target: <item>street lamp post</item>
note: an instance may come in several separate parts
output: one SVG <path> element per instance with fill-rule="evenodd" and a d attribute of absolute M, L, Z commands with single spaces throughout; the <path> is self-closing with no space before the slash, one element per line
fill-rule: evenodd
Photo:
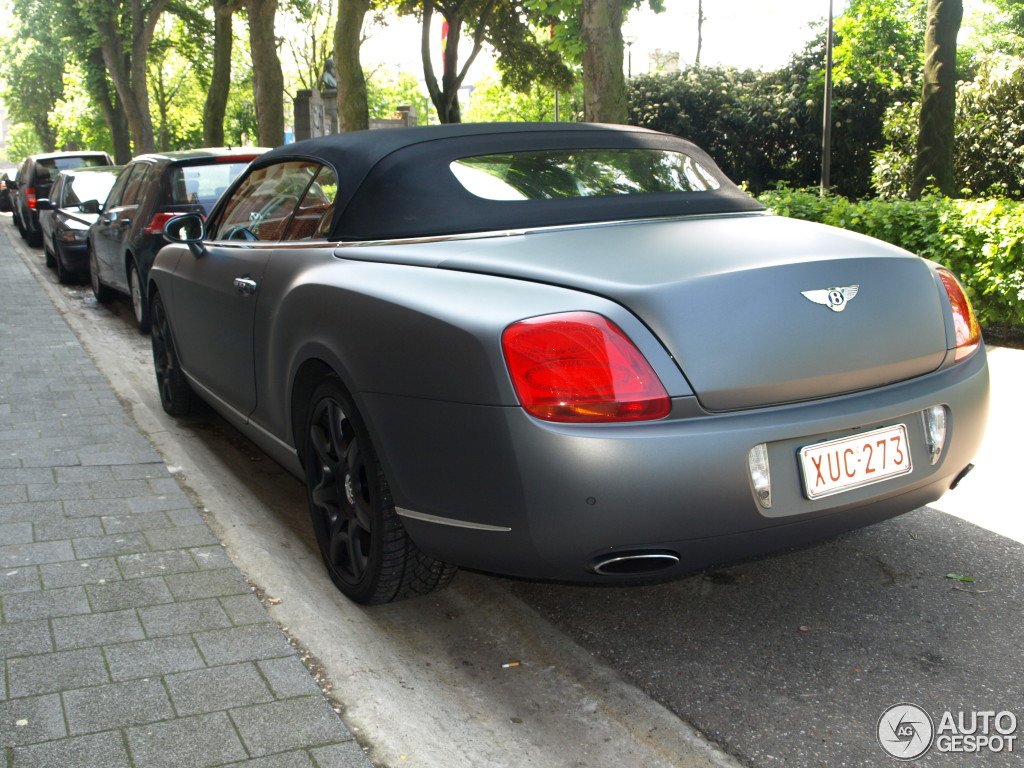
<path fill-rule="evenodd" d="M 824 97 L 821 171 L 820 188 L 821 194 L 825 194 L 830 188 L 830 159 L 832 118 L 831 120 L 832 104 L 833 28 L 833 0 L 829 0 L 829 9 L 826 45 L 826 71 Z"/>

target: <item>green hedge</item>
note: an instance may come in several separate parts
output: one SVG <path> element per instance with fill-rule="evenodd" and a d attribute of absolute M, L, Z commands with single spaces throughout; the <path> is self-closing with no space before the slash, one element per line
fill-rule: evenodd
<path fill-rule="evenodd" d="M 917 201 L 894 199 L 872 199 L 854 202 L 845 198 L 804 190 L 778 189 L 761 194 L 759 201 L 778 214 L 833 225 L 882 239 L 946 266 L 963 279 L 983 326 L 1007 338 L 1012 328 L 1024 325 L 1024 203 L 1001 199 L 975 200 L 955 200 L 938 196 L 929 196 Z"/>

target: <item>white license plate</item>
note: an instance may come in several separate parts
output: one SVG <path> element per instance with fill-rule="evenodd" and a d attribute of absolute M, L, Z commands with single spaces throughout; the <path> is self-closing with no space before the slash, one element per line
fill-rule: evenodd
<path fill-rule="evenodd" d="M 875 483 L 890 478 L 908 474 L 913 470 L 905 425 L 900 424 L 865 433 L 807 446 L 801 449 L 799 456 L 804 482 L 806 497 L 815 499 Z"/>

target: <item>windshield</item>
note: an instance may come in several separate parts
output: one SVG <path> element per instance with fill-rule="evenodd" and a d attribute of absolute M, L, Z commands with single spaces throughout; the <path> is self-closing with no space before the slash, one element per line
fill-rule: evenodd
<path fill-rule="evenodd" d="M 718 189 L 720 184 L 713 174 L 688 155 L 672 151 L 632 148 L 614 149 L 535 150 L 462 158 L 451 163 L 451 170 L 462 185 L 475 196 L 491 200 L 526 200 L 681 192 L 700 192 Z"/>
<path fill-rule="evenodd" d="M 64 199 L 60 202 L 65 206 L 73 206 L 89 200 L 101 201 L 105 200 L 121 168 L 102 171 L 85 171 L 77 173 L 69 179 L 64 188 Z"/>

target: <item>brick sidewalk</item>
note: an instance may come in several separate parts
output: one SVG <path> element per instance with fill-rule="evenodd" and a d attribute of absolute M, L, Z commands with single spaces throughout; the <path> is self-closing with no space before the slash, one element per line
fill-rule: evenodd
<path fill-rule="evenodd" d="M 3 768 L 205 768 L 211 766 L 244 766 L 248 768 L 346 768 L 371 764 L 158 455 L 120 405 L 109 386 L 8 241 L 17 235 L 6 215 L 0 219 L 0 744 L 4 749 Z"/>

